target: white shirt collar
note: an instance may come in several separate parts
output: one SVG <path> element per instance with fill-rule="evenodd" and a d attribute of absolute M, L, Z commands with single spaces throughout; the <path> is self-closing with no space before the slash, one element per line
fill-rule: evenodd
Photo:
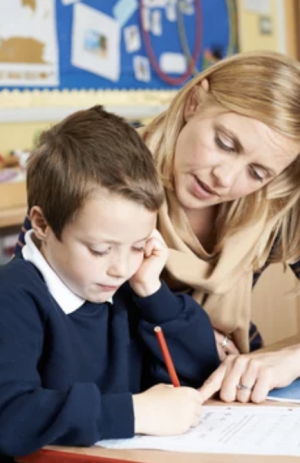
<path fill-rule="evenodd" d="M 34 243 L 32 239 L 33 230 L 29 230 L 25 235 L 25 243 L 26 243 L 22 249 L 22 253 L 24 260 L 31 262 L 40 272 L 44 279 L 49 291 L 60 307 L 66 314 L 70 314 L 80 308 L 85 302 L 85 300 L 78 296 L 69 289 L 49 265 Z"/>

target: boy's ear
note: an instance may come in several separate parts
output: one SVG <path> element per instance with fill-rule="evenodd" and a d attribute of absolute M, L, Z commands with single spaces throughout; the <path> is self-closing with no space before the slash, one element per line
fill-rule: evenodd
<path fill-rule="evenodd" d="M 32 228 L 34 231 L 35 235 L 40 241 L 44 241 L 47 237 L 47 232 L 49 227 L 43 213 L 42 209 L 38 206 L 33 206 L 30 211 L 30 218 L 32 226 Z"/>
<path fill-rule="evenodd" d="M 188 96 L 185 104 L 184 113 L 184 118 L 186 122 L 192 117 L 193 117 L 200 105 L 203 103 L 207 96 L 209 92 L 209 83 L 207 79 L 203 79 L 200 83 L 200 84 L 194 87 L 190 92 Z"/>

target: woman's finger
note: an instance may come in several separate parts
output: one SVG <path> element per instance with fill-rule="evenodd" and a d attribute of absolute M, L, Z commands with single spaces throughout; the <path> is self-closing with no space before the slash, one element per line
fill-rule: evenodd
<path fill-rule="evenodd" d="M 272 371 L 268 368 L 266 368 L 259 372 L 254 389 L 252 393 L 251 400 L 256 403 L 260 403 L 264 401 L 266 398 L 269 392 L 273 387 L 272 384 L 273 384 L 272 377 Z"/>
<path fill-rule="evenodd" d="M 247 363 L 247 367 L 241 377 L 239 383 L 237 387 L 237 395 L 236 397 L 239 402 L 245 403 L 251 401 L 256 385 L 256 383 L 259 372 L 260 366 L 256 359 L 252 359 Z"/>
<path fill-rule="evenodd" d="M 228 402 L 232 402 L 237 399 L 238 389 L 242 377 L 245 373 L 248 367 L 249 359 L 245 356 L 241 355 L 239 356 L 228 356 L 225 362 L 227 365 L 227 371 L 222 383 L 222 386 L 220 392 L 220 397 L 223 401 Z"/>
<path fill-rule="evenodd" d="M 210 376 L 203 384 L 198 390 L 201 395 L 202 399 L 202 403 L 204 402 L 210 398 L 217 392 L 221 389 L 223 380 L 226 374 L 227 368 L 226 362 L 223 362 Z"/>

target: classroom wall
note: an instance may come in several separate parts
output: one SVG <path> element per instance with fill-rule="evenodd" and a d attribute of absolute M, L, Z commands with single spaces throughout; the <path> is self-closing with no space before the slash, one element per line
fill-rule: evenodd
<path fill-rule="evenodd" d="M 39 133 L 48 128 L 51 123 L 50 120 L 46 122 L 34 122 L 12 123 L 2 123 L 0 126 L 0 151 L 4 156 L 8 155 L 11 150 L 15 149 L 19 150 L 23 150 L 31 149 L 34 143 L 35 138 L 37 137 Z"/>
<path fill-rule="evenodd" d="M 238 0 L 239 22 L 240 37 L 239 46 L 242 51 L 259 50 L 263 50 L 264 49 L 285 52 L 285 36 L 282 37 L 282 24 L 284 24 L 284 18 L 280 17 L 279 9 L 282 6 L 280 1 L 274 0 L 267 2 L 270 8 L 268 14 L 260 14 L 259 11 L 263 12 L 264 11 L 261 6 L 256 7 L 254 5 L 251 12 L 251 5 L 259 2 L 253 2 L 246 0 Z M 270 33 L 263 33 L 260 28 L 260 24 L 263 20 L 263 18 L 268 21 L 271 27 Z"/>
<path fill-rule="evenodd" d="M 39 133 L 76 110 L 90 107 L 96 104 L 103 104 L 107 110 L 117 113 L 130 121 L 140 120 L 144 121 L 164 111 L 169 104 L 175 93 L 174 89 L 167 91 L 84 91 L 64 91 L 22 92 L 18 91 L 8 92 L 0 92 L 0 153 L 7 155 L 12 149 L 30 149 Z"/>
<path fill-rule="evenodd" d="M 148 2 L 109 0 L 85 0 L 81 2 L 55 0 L 28 2 L 17 0 L 1 0 L 4 22 L 1 38 L 12 37 L 8 54 L 0 57 L 0 90 L 8 87 L 14 91 L 0 91 L 0 149 L 4 154 L 14 148 L 30 148 L 37 131 L 79 109 L 89 107 L 97 103 L 112 106 L 116 112 L 130 120 L 150 118 L 164 110 L 165 94 L 180 87 L 194 72 L 186 64 L 185 56 L 192 55 L 195 67 L 201 70 L 208 62 L 205 51 L 222 57 L 236 49 L 236 25 L 234 0 L 204 0 L 193 2 L 187 0 L 180 2 L 180 11 L 176 7 L 176 2 Z M 26 37 L 30 29 L 34 35 L 32 49 L 28 48 Z M 14 16 L 16 24 L 22 24 L 21 28 L 4 27 Z M 22 56 L 24 63 L 14 62 L 15 56 Z M 45 63 L 41 55 L 41 45 L 47 58 Z M 35 65 L 30 67 L 33 56 Z M 37 58 L 36 46 L 40 50 Z M 22 91 L 30 87 L 33 91 Z M 56 112 L 48 109 L 59 108 Z M 102 92 L 95 92 L 100 87 Z M 45 117 L 50 112 L 52 117 Z M 15 8 L 9 7 L 12 2 Z"/>
<path fill-rule="evenodd" d="M 296 18 L 298 9 L 297 4 L 298 0 L 237 0 L 239 37 L 239 45 L 240 51 L 263 50 L 268 50 L 277 51 L 288 54 L 296 58 L 298 57 L 297 34 L 297 25 Z M 267 24 L 271 25 L 268 33 L 262 26 Z"/>
<path fill-rule="evenodd" d="M 0 153 L 6 155 L 13 149 L 24 149 L 31 148 L 38 133 L 64 117 L 72 111 L 97 104 L 103 104 L 116 109 L 121 114 L 131 120 L 148 119 L 164 110 L 171 100 L 175 91 L 160 92 L 138 91 L 121 92 L 109 91 L 89 91 L 85 92 L 67 91 L 21 92 L 17 91 L 9 92 L 0 92 Z M 259 27 L 260 13 L 249 10 L 249 6 L 262 5 L 266 0 L 237 0 L 239 39 L 239 46 L 241 51 L 245 51 L 257 49 L 267 49 L 286 52 L 292 56 L 297 56 L 295 13 L 295 0 L 267 0 L 270 7 L 269 17 L 272 28 L 271 34 L 262 34 Z"/>

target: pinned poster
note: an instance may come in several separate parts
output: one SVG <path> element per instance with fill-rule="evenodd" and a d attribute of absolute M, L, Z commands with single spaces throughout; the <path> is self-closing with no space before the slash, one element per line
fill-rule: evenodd
<path fill-rule="evenodd" d="M 177 15 L 176 4 L 177 3 L 172 0 L 168 0 L 165 8 L 166 16 L 167 20 L 171 22 L 175 22 L 177 19 Z"/>
<path fill-rule="evenodd" d="M 146 7 L 143 6 L 142 11 L 142 15 L 141 13 L 142 19 L 142 25 L 145 31 L 150 31 L 151 27 L 151 12 L 150 8 Z"/>
<path fill-rule="evenodd" d="M 179 5 L 181 12 L 186 15 L 193 15 L 195 11 L 194 8 L 194 0 L 182 0 L 180 4 Z"/>
<path fill-rule="evenodd" d="M 144 82 L 149 82 L 151 78 L 150 67 L 149 59 L 143 56 L 134 56 L 133 61 L 134 73 L 137 80 Z"/>
<path fill-rule="evenodd" d="M 59 64 L 58 47 L 56 29 L 56 21 L 55 0 L 37 0 L 33 1 L 7 0 L 0 0 L 0 86 L 36 87 L 45 86 L 57 86 L 59 83 Z"/>
<path fill-rule="evenodd" d="M 161 36 L 162 34 L 162 26 L 161 11 L 159 10 L 154 10 L 152 13 L 152 25 L 151 30 L 154 36 Z"/>
<path fill-rule="evenodd" d="M 132 53 L 138 51 L 141 47 L 141 42 L 140 33 L 139 29 L 137 25 L 133 25 L 125 28 L 124 31 L 125 48 L 128 53 Z"/>
<path fill-rule="evenodd" d="M 81 0 L 61 0 L 63 5 L 70 5 L 75 3 Z"/>
<path fill-rule="evenodd" d="M 184 74 L 187 70 L 187 64 L 186 59 L 184 55 L 180 53 L 172 53 L 168 52 L 170 53 L 163 53 L 161 54 L 159 62 L 161 70 L 165 73 L 170 74 L 168 73 L 179 74 Z"/>
<path fill-rule="evenodd" d="M 154 8 L 164 8 L 168 2 L 168 0 L 144 0 L 143 3 L 143 4 L 145 7 Z"/>
<path fill-rule="evenodd" d="M 84 4 L 78 3 L 74 7 L 72 38 L 72 52 L 71 61 L 73 65 L 115 82 L 119 80 L 120 72 L 120 26 L 118 22 L 110 16 L 103 13 Z"/>
<path fill-rule="evenodd" d="M 122 26 L 127 22 L 129 18 L 133 15 L 138 8 L 138 0 L 119 0 L 116 4 L 113 9 L 113 13 L 115 18 L 119 23 Z"/>

